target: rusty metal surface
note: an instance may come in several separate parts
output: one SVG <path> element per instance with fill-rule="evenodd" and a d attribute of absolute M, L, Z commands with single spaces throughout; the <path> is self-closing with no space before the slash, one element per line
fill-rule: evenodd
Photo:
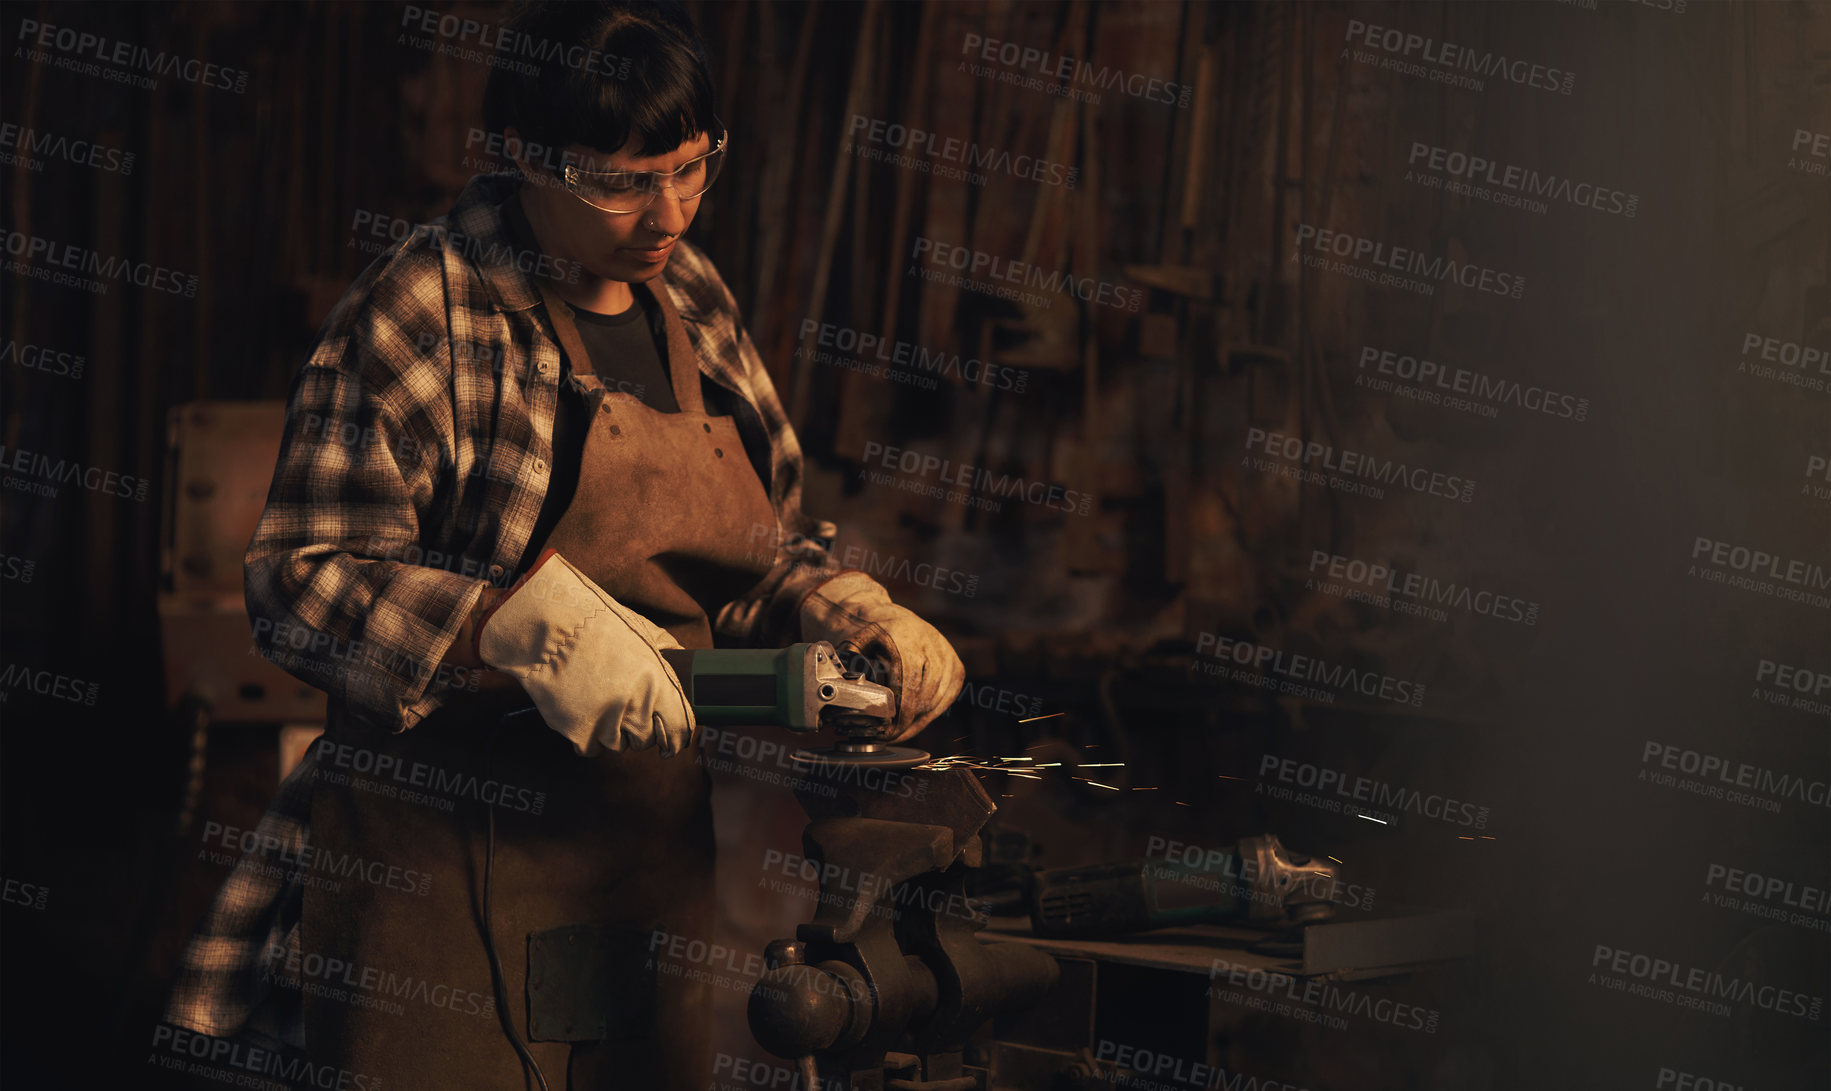
<path fill-rule="evenodd" d="M 946 866 L 958 853 L 952 833 L 947 827 L 860 818 L 830 818 L 813 821 L 803 835 L 807 858 L 821 864 L 823 893 L 813 922 L 798 929 L 805 942 L 852 943 L 868 925 L 871 913 L 892 894 L 894 885 Z M 828 867 L 836 869 L 837 884 L 827 882 Z"/>
<path fill-rule="evenodd" d="M 973 774 L 965 769 L 888 771 L 837 767 L 812 768 L 795 794 L 811 820 L 838 818 L 863 818 L 893 822 L 944 826 L 953 832 L 955 852 L 963 851 L 998 808 Z"/>

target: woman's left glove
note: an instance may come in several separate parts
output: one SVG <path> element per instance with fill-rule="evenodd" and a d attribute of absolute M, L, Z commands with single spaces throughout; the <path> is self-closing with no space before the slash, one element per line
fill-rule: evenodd
<path fill-rule="evenodd" d="M 558 553 L 549 549 L 509 593 L 496 602 L 476 630 L 476 653 L 484 663 L 515 675 L 550 727 L 566 738 L 581 756 L 594 756 L 602 749 L 627 752 L 657 746 L 668 757 L 689 747 L 696 724 L 682 685 L 660 652 L 681 647 L 669 633 L 610 596 Z"/>
<path fill-rule="evenodd" d="M 861 571 L 847 571 L 819 585 L 804 597 L 799 612 L 803 641 L 830 641 L 845 658 L 860 656 L 886 665 L 889 678 L 873 678 L 897 691 L 898 705 L 893 742 L 916 735 L 950 706 L 964 687 L 965 667 L 948 641 L 936 629 L 909 610 L 893 604 L 886 589 Z"/>

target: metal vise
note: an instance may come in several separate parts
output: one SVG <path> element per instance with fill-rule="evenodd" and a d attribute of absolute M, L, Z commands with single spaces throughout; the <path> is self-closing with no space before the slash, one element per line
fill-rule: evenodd
<path fill-rule="evenodd" d="M 752 990 L 748 1012 L 753 1037 L 770 1053 L 798 1062 L 803 1088 L 846 1088 L 850 1091 L 982 1091 L 987 1085 L 985 1069 L 969 1069 L 962 1056 L 966 1039 L 994 1014 L 1033 1003 L 1055 985 L 1060 971 L 1054 959 L 1025 944 L 982 944 L 975 935 L 989 918 L 965 899 L 966 876 L 983 862 L 980 830 L 997 809 L 969 770 L 873 770 L 868 778 L 855 766 L 811 771 L 795 793 L 811 820 L 804 834 L 805 855 L 820 865 L 820 896 L 813 921 L 798 926 L 796 939 L 777 939 L 766 948 L 769 968 Z"/>

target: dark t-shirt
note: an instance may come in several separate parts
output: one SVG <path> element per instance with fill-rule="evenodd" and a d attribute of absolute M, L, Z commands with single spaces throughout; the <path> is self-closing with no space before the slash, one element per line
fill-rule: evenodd
<path fill-rule="evenodd" d="M 580 339 L 591 361 L 590 365 L 608 390 L 633 394 L 658 412 L 677 413 L 679 408 L 660 349 L 660 316 L 654 313 L 654 302 L 643 287 L 634 287 L 635 304 L 620 314 L 604 315 L 573 308 L 573 314 Z"/>
<path fill-rule="evenodd" d="M 670 413 L 679 412 L 664 357 L 664 320 L 644 285 L 632 285 L 634 304 L 619 315 L 603 315 L 572 308 L 574 323 L 589 360 L 577 363 L 563 356 L 555 415 L 549 488 L 517 570 L 529 569 L 576 493 L 585 441 L 591 424 L 591 406 L 584 386 L 574 379 L 574 371 L 596 374 L 608 391 L 632 394 L 657 411 Z M 503 204 L 505 224 L 518 245 L 537 250 L 534 234 L 515 197 Z"/>

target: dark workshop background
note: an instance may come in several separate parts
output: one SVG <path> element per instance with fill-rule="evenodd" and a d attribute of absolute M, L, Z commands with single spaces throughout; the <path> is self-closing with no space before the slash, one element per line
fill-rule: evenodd
<path fill-rule="evenodd" d="M 976 688 L 924 741 L 940 753 L 1047 753 L 1126 764 L 1099 779 L 985 777 L 1006 827 L 1029 834 L 1047 866 L 1143 855 L 1152 836 L 1216 847 L 1259 832 L 1340 861 L 1386 913 L 1465 909 L 1477 920 L 1475 953 L 1428 979 L 1437 1032 L 1328 1027 L 1243 1011 L 1226 1055 L 1242 1070 L 1310 1089 L 1653 1088 L 1663 1069 L 1761 1091 L 1822 1086 L 1831 1064 L 1822 999 L 1808 1017 L 1737 1001 L 1725 1017 L 1597 984 L 1596 947 L 1629 950 L 1823 998 L 1831 991 L 1831 909 L 1787 919 L 1712 902 L 1711 864 L 1831 889 L 1831 691 L 1810 686 L 1831 674 L 1831 389 L 1830 4 L 1828 3 L 698 3 L 734 151 L 692 230 L 730 284 L 808 453 L 806 506 L 885 572 L 891 591 L 954 638 Z M 4 146 L 6 262 L 34 237 L 195 274 L 195 298 L 112 280 L 104 295 L 5 271 L 4 445 L 150 481 L 144 501 L 64 485 L 54 497 L 0 488 L 3 783 L 0 1072 L 9 1087 L 162 1086 L 145 1055 L 174 962 L 225 871 L 196 859 L 201 822 L 252 827 L 274 786 L 275 728 L 216 718 L 194 771 L 199 707 L 166 683 L 191 629 L 159 621 L 185 571 L 163 540 L 180 489 L 166 476 L 170 411 L 186 403 L 282 400 L 328 310 L 369 260 L 359 214 L 424 220 L 443 213 L 471 174 L 486 66 L 410 45 L 395 3 L 7 4 L 1 124 L 132 153 L 128 171 Z M 794 852 L 797 817 L 771 789 L 733 778 L 719 788 L 729 926 L 755 950 L 812 909 L 758 892 L 754 839 Z M 26 56 L 29 19 L 245 71 L 241 93 L 165 78 L 146 90 Z M 1479 805 L 1480 829 L 1410 814 L 1389 827 L 1284 798 L 1265 754 Z M 911 126 L 1075 168 L 1074 186 L 991 170 L 981 185 L 857 154 L 853 117 Z M 1026 303 L 922 279 L 920 237 L 1143 292 L 1138 311 L 1050 292 Z M 807 320 L 978 358 L 1024 376 L 1020 390 L 944 377 L 932 388 L 817 360 Z M 1417 706 L 1341 690 L 1293 696 L 1203 669 L 1220 637 L 1422 685 Z M 1493 400 L 1486 411 L 1375 389 L 1371 348 L 1585 399 L 1582 419 Z M 1319 551 L 1531 602 L 1533 623 L 1452 605 L 1427 616 L 1351 598 L 1312 563 Z M 1093 498 L 1085 516 L 1006 498 L 992 511 L 910 491 L 933 480 L 864 460 L 891 446 L 1062 486 Z M 1299 467 L 1247 439 L 1291 436 L 1475 482 L 1467 502 L 1388 484 L 1380 498 L 1279 473 Z M 1479 90 L 1418 75 L 1379 40 L 1349 40 L 1353 20 L 1573 72 L 1568 93 L 1489 76 Z M 1315 250 L 1313 227 L 1523 278 L 1518 297 L 1448 283 L 1428 293 L 1364 280 L 1375 264 Z M 975 34 L 1190 87 L 1186 104 L 1110 87 L 1082 100 L 1024 86 L 1025 68 L 972 53 Z M 1432 147 L 1590 183 L 1634 205 L 1552 197 L 1537 208 L 1448 191 Z M 1753 806 L 1661 783 L 1657 743 L 1798 778 Z M 1736 567 L 1755 550 L 1807 566 L 1791 580 Z M 32 682 L 52 675 L 95 690 L 90 704 Z M 438 10 L 487 22 L 502 8 L 453 1 Z M 1170 998 L 1138 995 L 1139 1010 L 1178 1019 Z"/>

